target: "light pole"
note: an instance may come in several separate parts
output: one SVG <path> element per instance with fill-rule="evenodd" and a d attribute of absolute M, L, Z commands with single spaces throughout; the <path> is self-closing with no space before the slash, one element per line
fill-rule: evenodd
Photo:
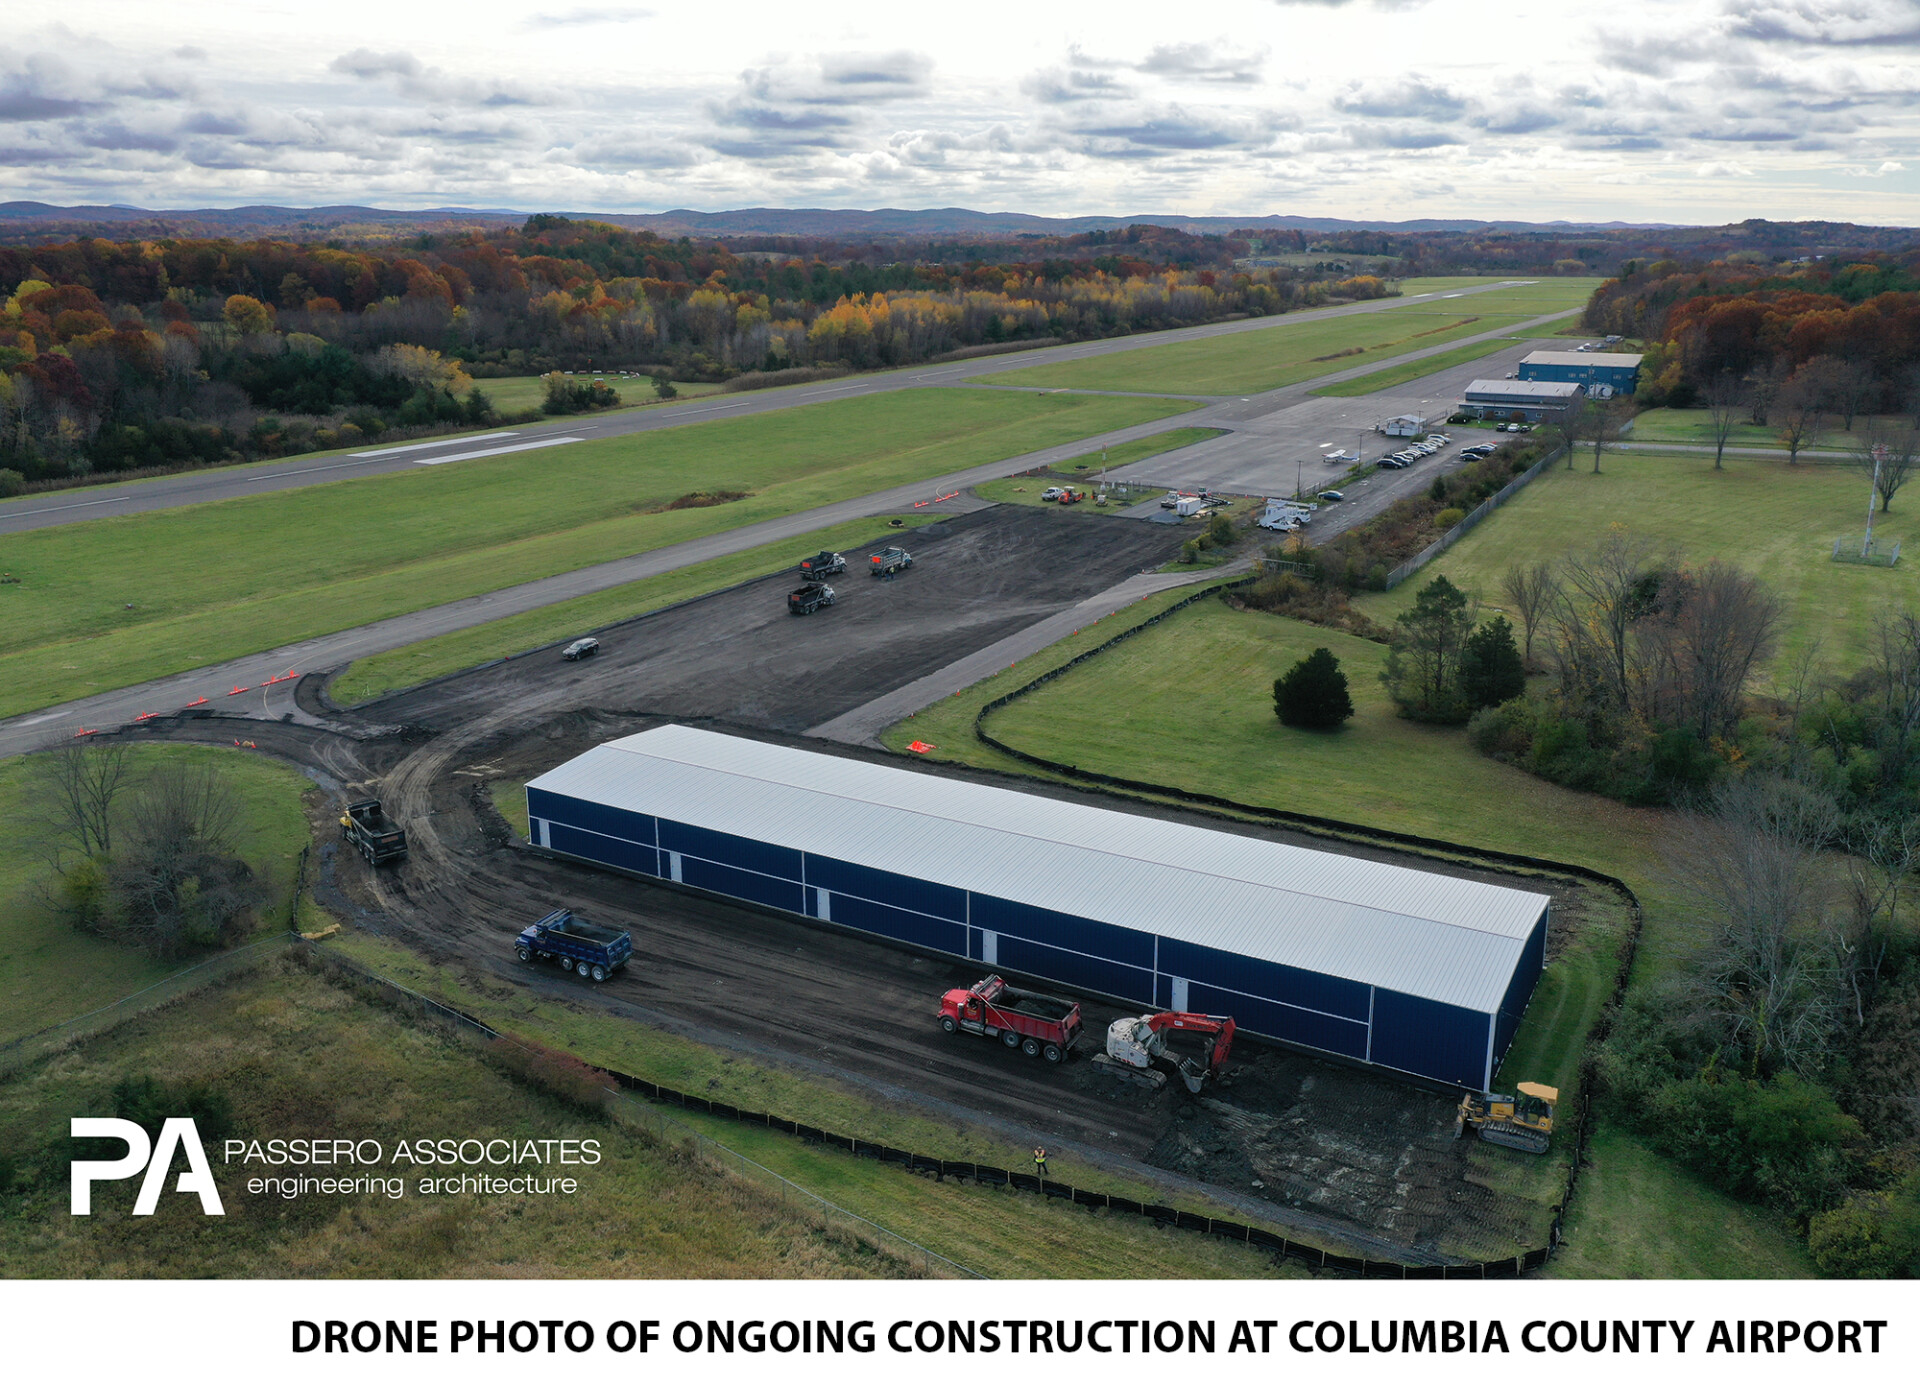
<path fill-rule="evenodd" d="M 1870 487 L 1866 529 L 1862 552 L 1863 559 L 1870 555 L 1872 535 L 1874 504 L 1878 492 L 1877 487 L 1878 477 L 1885 450 L 1884 445 L 1875 445 L 1872 450 L 1874 465 Z"/>
<path fill-rule="evenodd" d="M 1301 499 L 1303 494 L 1303 472 L 1304 464 L 1303 459 L 1297 459 L 1297 468 L 1295 500 Z"/>

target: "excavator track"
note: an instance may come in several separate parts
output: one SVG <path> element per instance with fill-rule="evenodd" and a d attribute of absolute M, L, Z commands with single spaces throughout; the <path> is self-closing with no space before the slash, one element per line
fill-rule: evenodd
<path fill-rule="evenodd" d="M 1547 1135 L 1508 1126 L 1498 1126 L 1489 1124 L 1478 1127 L 1481 1139 L 1495 1144 L 1537 1154 L 1546 1154 L 1551 1140 Z"/>

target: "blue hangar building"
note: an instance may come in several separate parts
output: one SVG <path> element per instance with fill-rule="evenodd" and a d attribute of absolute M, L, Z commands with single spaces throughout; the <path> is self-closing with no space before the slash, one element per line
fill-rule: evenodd
<path fill-rule="evenodd" d="M 1604 398 L 1634 393 L 1642 355 L 1631 353 L 1539 350 L 1524 356 L 1518 367 L 1518 378 L 1523 381 L 1581 384 L 1590 397 Z"/>
<path fill-rule="evenodd" d="M 1542 972 L 1551 901 L 1540 894 L 686 727 L 666 725 L 598 746 L 529 782 L 527 796 L 532 842 L 562 856 L 667 881 L 1146 1008 L 1230 1014 L 1252 1034 L 1445 1084 L 1487 1090 Z"/>

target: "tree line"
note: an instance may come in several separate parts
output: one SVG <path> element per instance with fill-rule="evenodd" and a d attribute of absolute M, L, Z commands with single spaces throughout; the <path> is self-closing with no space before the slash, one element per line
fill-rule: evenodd
<path fill-rule="evenodd" d="M 1176 268 L 1153 257 L 1183 258 L 1192 238 L 1160 228 L 1033 261 L 932 263 L 756 252 L 539 215 L 517 230 L 418 235 L 400 244 L 317 244 L 270 240 L 77 241 L 0 250 L 0 283 L 14 286 L 0 307 L 0 472 L 0 486 L 78 474 L 274 455 L 354 442 L 392 430 L 494 422 L 480 378 L 571 370 L 635 370 L 671 378 L 719 380 L 806 368 L 862 369 L 905 364 L 972 347 L 1101 337 L 1389 294 L 1388 285 L 1364 276 L 1342 279 L 1287 269 Z"/>

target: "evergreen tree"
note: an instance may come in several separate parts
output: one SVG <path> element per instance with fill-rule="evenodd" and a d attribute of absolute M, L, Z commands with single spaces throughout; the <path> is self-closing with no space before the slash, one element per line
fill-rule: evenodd
<path fill-rule="evenodd" d="M 1451 723 L 1465 722 L 1472 710 L 1461 694 L 1459 675 L 1462 650 L 1474 626 L 1466 595 L 1443 576 L 1437 576 L 1421 590 L 1412 609 L 1395 618 L 1398 627 L 1382 678 L 1402 715 L 1417 720 Z"/>
<path fill-rule="evenodd" d="M 1275 715 L 1288 726 L 1310 729 L 1335 729 L 1354 712 L 1347 680 L 1336 658 L 1323 646 L 1299 661 L 1282 677 L 1274 682 Z"/>
<path fill-rule="evenodd" d="M 1525 691 L 1525 669 L 1509 622 L 1502 616 L 1496 616 L 1467 637 L 1461 652 L 1459 675 L 1460 693 L 1473 710 L 1502 704 Z"/>

